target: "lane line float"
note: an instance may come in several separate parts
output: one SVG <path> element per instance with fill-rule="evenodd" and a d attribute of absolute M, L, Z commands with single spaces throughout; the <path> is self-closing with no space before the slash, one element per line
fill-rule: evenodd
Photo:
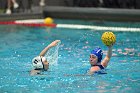
<path fill-rule="evenodd" d="M 107 30 L 116 31 L 131 32 L 140 32 L 140 28 L 136 28 L 124 27 L 116 27 L 102 26 L 87 25 L 72 24 L 56 24 L 54 23 L 50 24 L 46 24 L 44 23 L 44 19 L 32 19 L 28 20 L 18 20 L 14 21 L 0 22 L 0 25 L 21 25 L 25 26 L 38 27 L 45 27 L 60 28 L 75 29 L 83 29 L 96 30 L 100 30 L 104 31 Z"/>

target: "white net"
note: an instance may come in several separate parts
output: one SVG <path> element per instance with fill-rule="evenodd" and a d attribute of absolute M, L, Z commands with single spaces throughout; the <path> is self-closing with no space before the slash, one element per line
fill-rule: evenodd
<path fill-rule="evenodd" d="M 58 52 L 60 45 L 61 42 L 60 42 L 57 44 L 58 45 L 49 49 L 45 56 L 46 57 L 48 62 L 49 62 L 50 65 L 57 65 L 58 57 Z"/>

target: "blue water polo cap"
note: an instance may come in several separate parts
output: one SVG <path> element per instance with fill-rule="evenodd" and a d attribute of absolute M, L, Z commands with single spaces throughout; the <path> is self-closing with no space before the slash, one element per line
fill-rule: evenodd
<path fill-rule="evenodd" d="M 103 54 L 102 50 L 100 49 L 102 48 L 95 48 L 95 49 L 91 51 L 91 54 L 95 55 L 96 57 L 97 55 L 98 61 L 99 62 L 101 62 Z"/>

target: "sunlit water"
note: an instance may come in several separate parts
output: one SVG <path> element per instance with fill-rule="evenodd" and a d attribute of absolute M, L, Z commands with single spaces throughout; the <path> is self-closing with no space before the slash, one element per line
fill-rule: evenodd
<path fill-rule="evenodd" d="M 139 90 L 140 84 L 140 32 L 114 32 L 117 38 L 117 41 L 113 48 L 113 56 L 110 61 L 109 65 L 106 70 L 106 74 L 96 74 L 91 76 L 87 76 L 86 73 L 90 66 L 88 61 L 89 57 L 90 51 L 96 47 L 101 47 L 106 53 L 107 47 L 102 44 L 101 37 L 103 31 L 85 30 L 66 29 L 54 28 L 51 29 L 47 28 L 24 27 L 20 26 L 6 26 L 2 25 L 4 26 L 0 26 L 0 93 L 140 93 L 140 88 Z M 43 72 L 38 76 L 29 76 L 29 72 L 32 68 L 31 62 L 32 58 L 40 53 L 43 48 L 56 39 L 61 40 L 61 44 L 59 50 L 58 64 L 50 66 L 49 72 Z M 96 25 L 103 25 L 103 23 L 99 23 Z M 75 22 L 79 23 L 76 20 Z"/>

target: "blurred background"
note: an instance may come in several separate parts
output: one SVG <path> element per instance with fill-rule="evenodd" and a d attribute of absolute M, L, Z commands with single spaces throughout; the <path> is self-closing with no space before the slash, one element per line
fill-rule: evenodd
<path fill-rule="evenodd" d="M 88 7 L 105 8 L 111 8 L 128 9 L 140 9 L 140 0 L 0 0 L 0 12 L 1 14 L 6 13 L 4 14 L 20 13 L 27 13 L 38 12 L 42 11 L 38 8 L 41 8 L 47 6 L 59 6 L 76 7 Z M 35 10 L 38 9 L 39 9 L 40 10 Z"/>

